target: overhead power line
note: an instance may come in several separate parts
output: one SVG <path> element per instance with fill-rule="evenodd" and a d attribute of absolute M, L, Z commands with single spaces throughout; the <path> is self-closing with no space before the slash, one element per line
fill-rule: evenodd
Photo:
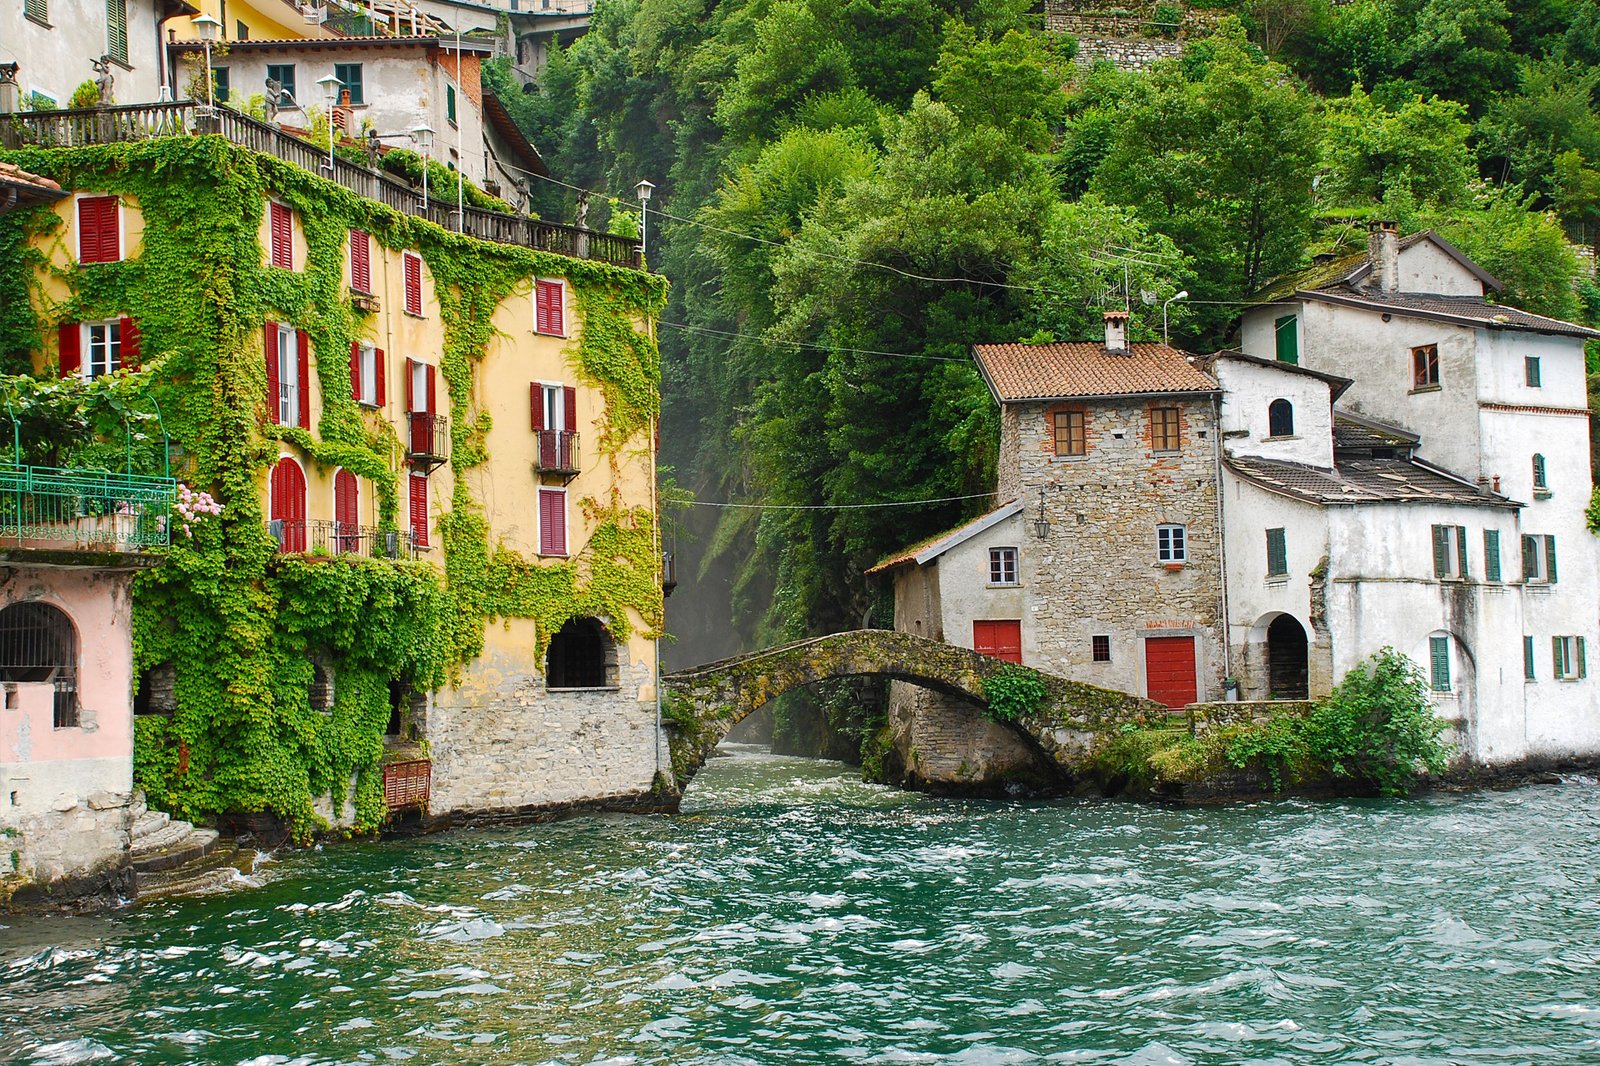
<path fill-rule="evenodd" d="M 741 333 L 662 320 L 658 323 L 664 327 L 731 339 L 745 339 L 759 344 L 819 351 L 868 355 L 929 361 L 970 362 L 967 358 L 890 352 L 794 341 L 771 339 L 757 335 Z"/>

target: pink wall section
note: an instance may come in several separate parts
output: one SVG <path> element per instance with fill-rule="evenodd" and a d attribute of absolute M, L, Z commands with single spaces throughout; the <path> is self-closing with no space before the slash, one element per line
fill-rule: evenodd
<path fill-rule="evenodd" d="M 53 686 L 48 683 L 16 684 L 15 709 L 0 705 L 0 764 L 132 756 L 132 660 L 129 591 L 132 572 L 106 569 L 0 566 L 0 608 L 16 602 L 34 600 L 50 603 L 65 612 L 76 628 L 78 639 L 78 685 L 81 710 L 79 728 L 53 728 Z"/>

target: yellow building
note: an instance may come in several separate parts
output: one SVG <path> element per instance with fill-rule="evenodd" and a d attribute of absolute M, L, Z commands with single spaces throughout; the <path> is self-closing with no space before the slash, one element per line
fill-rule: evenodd
<path fill-rule="evenodd" d="M 138 367 L 176 447 L 178 478 L 217 497 L 224 514 L 187 520 L 160 581 L 135 589 L 134 621 L 145 706 L 137 774 L 155 802 L 200 815 L 262 810 L 306 832 L 317 820 L 371 829 L 385 811 L 417 801 L 418 767 L 430 775 L 433 818 L 582 806 L 650 806 L 664 758 L 655 687 L 662 597 L 654 483 L 659 373 L 653 331 L 665 284 L 641 270 L 633 242 L 516 216 L 429 211 L 461 233 L 388 205 L 422 206 L 413 189 L 340 160 L 332 181 L 285 161 L 309 159 L 306 145 L 266 125 L 234 118 L 215 136 L 153 136 L 128 145 L 25 149 L 14 156 L 27 169 L 62 179 L 71 197 L 12 217 L 40 257 L 23 279 L 38 333 L 0 332 L 0 358 L 26 353 L 38 375 L 74 378 L 90 389 Z M 191 111 L 175 104 L 147 133 L 193 126 Z"/>

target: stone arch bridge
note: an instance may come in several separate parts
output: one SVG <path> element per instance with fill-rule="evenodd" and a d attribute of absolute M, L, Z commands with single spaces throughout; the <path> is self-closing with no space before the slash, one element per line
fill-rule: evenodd
<path fill-rule="evenodd" d="M 963 700 L 981 711 L 987 707 L 983 683 L 1011 664 L 971 650 L 899 631 L 860 630 L 802 640 L 742 656 L 713 662 L 663 676 L 665 718 L 676 788 L 681 794 L 710 754 L 737 723 L 786 691 L 828 679 L 873 676 L 907 682 Z M 1030 670 L 1045 685 L 1046 697 L 1035 711 L 1007 724 L 1072 778 L 1098 748 L 1100 739 L 1125 724 L 1160 725 L 1169 721 L 1169 709 L 1158 702 Z"/>

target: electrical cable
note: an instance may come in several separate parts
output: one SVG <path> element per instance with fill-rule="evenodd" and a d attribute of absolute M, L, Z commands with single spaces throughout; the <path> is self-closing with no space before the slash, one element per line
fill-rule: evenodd
<path fill-rule="evenodd" d="M 695 326 L 660 319 L 660 326 L 697 333 L 733 339 L 749 340 L 759 344 L 829 352 L 869 355 L 931 361 L 944 361 L 966 363 L 971 361 L 964 358 L 889 352 L 765 338 L 755 335 Z"/>

